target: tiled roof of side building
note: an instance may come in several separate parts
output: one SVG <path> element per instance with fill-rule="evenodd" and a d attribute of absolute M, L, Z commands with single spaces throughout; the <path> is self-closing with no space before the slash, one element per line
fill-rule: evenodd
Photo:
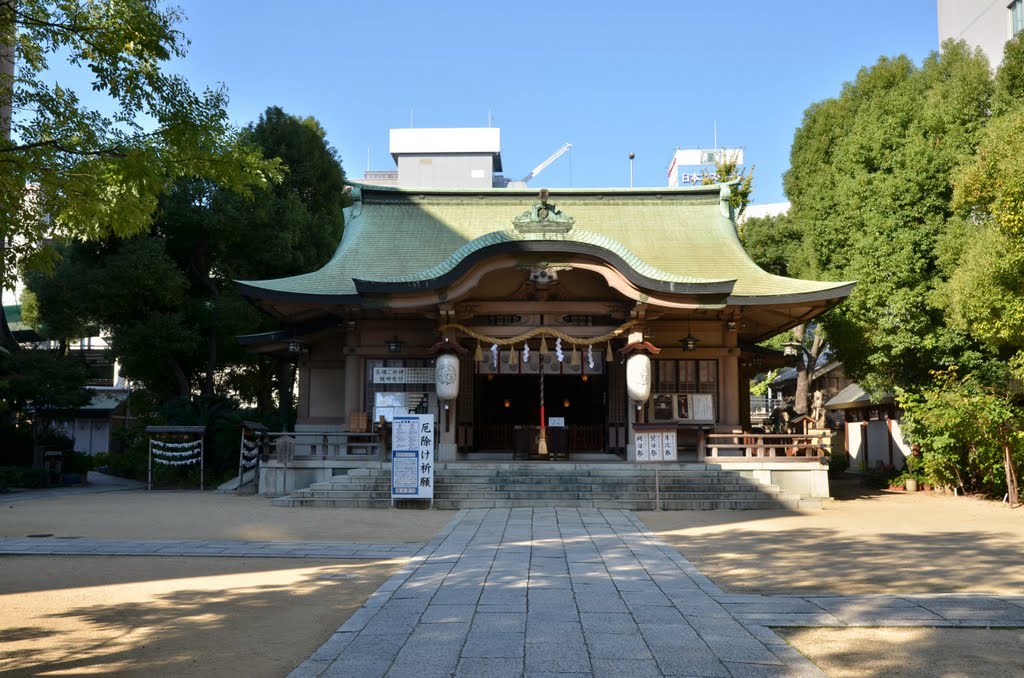
<path fill-rule="evenodd" d="M 714 288 L 730 294 L 735 303 L 770 303 L 794 297 L 829 299 L 846 297 L 853 283 L 819 282 L 786 278 L 769 274 L 758 267 L 744 251 L 724 200 L 722 185 L 679 188 L 633 189 L 552 189 L 549 201 L 576 222 L 568 232 L 519 232 L 511 222 L 538 202 L 535 190 L 497 189 L 409 189 L 364 186 L 353 190 L 356 202 L 347 214 L 345 234 L 332 259 L 318 271 L 276 280 L 240 281 L 243 293 L 253 297 L 281 297 L 358 298 L 357 280 L 381 284 L 437 280 L 456 269 L 463 260 L 499 247 L 515 248 L 517 243 L 535 252 L 549 244 L 551 252 L 593 252 L 633 271 L 640 279 L 663 284 Z"/>

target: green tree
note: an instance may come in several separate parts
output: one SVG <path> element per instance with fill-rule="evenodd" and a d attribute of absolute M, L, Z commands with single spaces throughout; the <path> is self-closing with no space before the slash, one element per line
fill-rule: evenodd
<path fill-rule="evenodd" d="M 716 155 L 714 175 L 703 171 L 701 181 L 703 185 L 710 185 L 716 183 L 731 183 L 728 201 L 736 219 L 739 220 L 751 202 L 751 196 L 753 192 L 753 166 L 748 172 L 745 167 L 739 165 L 737 156 Z"/>
<path fill-rule="evenodd" d="M 801 262 L 804 239 L 803 234 L 796 223 L 785 214 L 763 217 L 751 217 L 739 223 L 738 232 L 745 249 L 752 259 L 764 270 L 775 275 L 790 277 L 799 277 L 803 273 L 802 268 L 807 268 Z"/>
<path fill-rule="evenodd" d="M 185 57 L 187 40 L 177 27 L 183 18 L 178 10 L 162 7 L 158 0 L 120 0 L 116 2 L 88 2 L 84 0 L 0 0 L 0 121 L 9 131 L 0 138 L 0 240 L 3 244 L 0 283 L 11 284 L 19 267 L 52 266 L 55 251 L 47 245 L 50 237 L 101 239 L 109 235 L 128 236 L 149 230 L 159 194 L 177 177 L 199 177 L 242 192 L 276 177 L 276 167 L 240 137 L 226 116 L 227 95 L 223 88 L 196 93 L 183 78 L 167 71 L 169 60 Z M 56 56 L 90 81 L 92 91 L 108 97 L 104 105 L 87 106 L 68 82 L 55 82 L 49 67 Z"/>
<path fill-rule="evenodd" d="M 873 67 L 861 69 L 854 81 L 844 85 L 839 96 L 810 106 L 795 137 L 784 185 L 792 203 L 790 217 L 806 238 L 807 273 L 833 280 L 859 280 L 851 299 L 823 319 L 824 328 L 849 374 L 870 390 L 927 384 L 935 367 L 957 363 L 968 367 L 980 357 L 971 338 L 947 324 L 938 290 L 946 283 L 939 244 L 955 224 L 951 205 L 953 177 L 959 165 L 972 156 L 989 113 L 994 85 L 987 60 L 963 43 L 947 42 L 918 68 L 905 56 L 880 59 Z"/>
<path fill-rule="evenodd" d="M 936 373 L 933 384 L 916 392 L 900 391 L 898 395 L 904 411 L 903 421 L 908 439 L 922 445 L 925 473 L 938 483 L 999 496 L 1009 493 L 1012 505 L 1019 503 L 1016 469 L 1024 465 L 1024 441 L 1020 432 L 1021 412 L 1013 403 L 1011 397 L 987 386 L 972 373 L 961 379 L 954 368 Z"/>
<path fill-rule="evenodd" d="M 746 219 L 739 227 L 739 234 L 744 247 L 753 260 L 763 269 L 776 275 L 799 278 L 808 267 L 804 236 L 797 223 L 784 214 L 772 216 Z M 799 346 L 796 364 L 796 384 L 794 411 L 799 414 L 810 413 L 810 384 L 819 359 L 823 352 L 828 349 L 826 334 L 819 323 L 800 323 L 785 338 Z"/>
<path fill-rule="evenodd" d="M 245 139 L 260 149 L 265 158 L 278 160 L 284 169 L 282 180 L 249 196 L 198 181 L 179 182 L 163 202 L 156 231 L 166 239 L 168 251 L 189 278 L 194 297 L 202 301 L 196 317 L 206 342 L 206 359 L 200 391 L 207 396 L 214 395 L 216 377 L 232 364 L 235 385 L 253 381 L 245 376 L 258 373 L 256 397 L 265 410 L 269 405 L 267 383 L 276 377 L 279 402 L 289 409 L 294 370 L 291 362 L 246 356 L 236 340 L 236 335 L 270 327 L 234 290 L 233 280 L 282 277 L 312 271 L 327 263 L 341 238 L 344 226 L 343 209 L 350 201 L 344 191 L 345 175 L 335 150 L 327 143 L 325 131 L 315 118 L 292 116 L 278 107 L 270 107 L 244 133 Z"/>
<path fill-rule="evenodd" d="M 87 403 L 90 397 L 85 388 L 88 370 L 85 362 L 74 356 L 66 356 L 54 351 L 38 350 L 34 351 L 16 351 L 0 357 L 3 376 L 0 376 L 0 415 L 14 418 L 15 423 L 27 430 L 31 430 L 33 439 L 37 440 L 54 426 L 54 420 Z M 4 452 L 4 445 L 0 445 L 0 452 Z"/>
<path fill-rule="evenodd" d="M 343 229 L 344 175 L 333 149 L 327 144 L 323 130 L 313 118 L 303 120 L 272 107 L 255 123 L 244 130 L 245 141 L 256 145 L 265 159 L 281 162 L 285 172 L 281 183 L 256 190 L 251 196 L 225 189 L 201 178 L 180 179 L 161 198 L 151 235 L 126 239 L 110 238 L 102 243 L 79 243 L 66 247 L 53 275 L 30 275 L 28 288 L 36 294 L 41 326 L 75 326 L 71 320 L 101 326 L 126 377 L 143 383 L 163 400 L 188 397 L 197 392 L 208 398 L 248 383 L 252 391 L 239 394 L 248 399 L 256 397 L 265 411 L 271 409 L 271 385 L 276 377 L 280 399 L 287 407 L 293 376 L 291 362 L 247 355 L 237 342 L 236 335 L 273 328 L 273 324 L 235 292 L 234 278 L 266 278 L 307 272 L 325 263 L 334 251 Z"/>
<path fill-rule="evenodd" d="M 1024 319 L 1024 179 L 1020 176 L 1024 166 L 1021 156 L 1024 151 L 1024 102 L 1018 102 L 1016 106 L 995 117 L 985 130 L 976 155 L 964 165 L 955 179 L 954 206 L 964 217 L 964 226 L 949 238 L 951 274 L 943 299 L 947 306 L 951 324 L 985 343 L 1018 366 L 1018 378 L 1024 374 Z"/>

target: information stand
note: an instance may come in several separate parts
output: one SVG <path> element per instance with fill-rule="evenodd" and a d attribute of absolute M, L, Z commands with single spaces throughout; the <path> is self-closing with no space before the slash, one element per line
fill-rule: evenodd
<path fill-rule="evenodd" d="M 433 504 L 434 458 L 434 416 L 429 415 L 395 415 L 392 421 L 392 469 L 391 500 L 392 508 L 396 499 L 429 499 Z"/>

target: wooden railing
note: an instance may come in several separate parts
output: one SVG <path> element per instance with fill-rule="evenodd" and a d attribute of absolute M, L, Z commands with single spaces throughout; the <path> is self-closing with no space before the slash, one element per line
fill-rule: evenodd
<path fill-rule="evenodd" d="M 827 442 L 824 435 L 740 433 L 708 433 L 706 437 L 707 457 L 753 458 L 776 457 L 820 457 L 827 454 Z"/>
<path fill-rule="evenodd" d="M 320 432 L 310 431 L 288 432 L 267 432 L 256 433 L 260 441 L 260 448 L 272 458 L 287 463 L 294 459 L 343 459 L 384 460 L 385 442 L 379 432 L 356 432 L 338 431 Z"/>

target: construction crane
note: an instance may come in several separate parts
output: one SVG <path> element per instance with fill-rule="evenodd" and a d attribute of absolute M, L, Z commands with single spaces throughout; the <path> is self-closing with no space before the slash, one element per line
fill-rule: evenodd
<path fill-rule="evenodd" d="M 554 162 L 565 153 L 572 148 L 572 144 L 567 142 L 535 168 L 518 183 L 525 184 Z"/>

